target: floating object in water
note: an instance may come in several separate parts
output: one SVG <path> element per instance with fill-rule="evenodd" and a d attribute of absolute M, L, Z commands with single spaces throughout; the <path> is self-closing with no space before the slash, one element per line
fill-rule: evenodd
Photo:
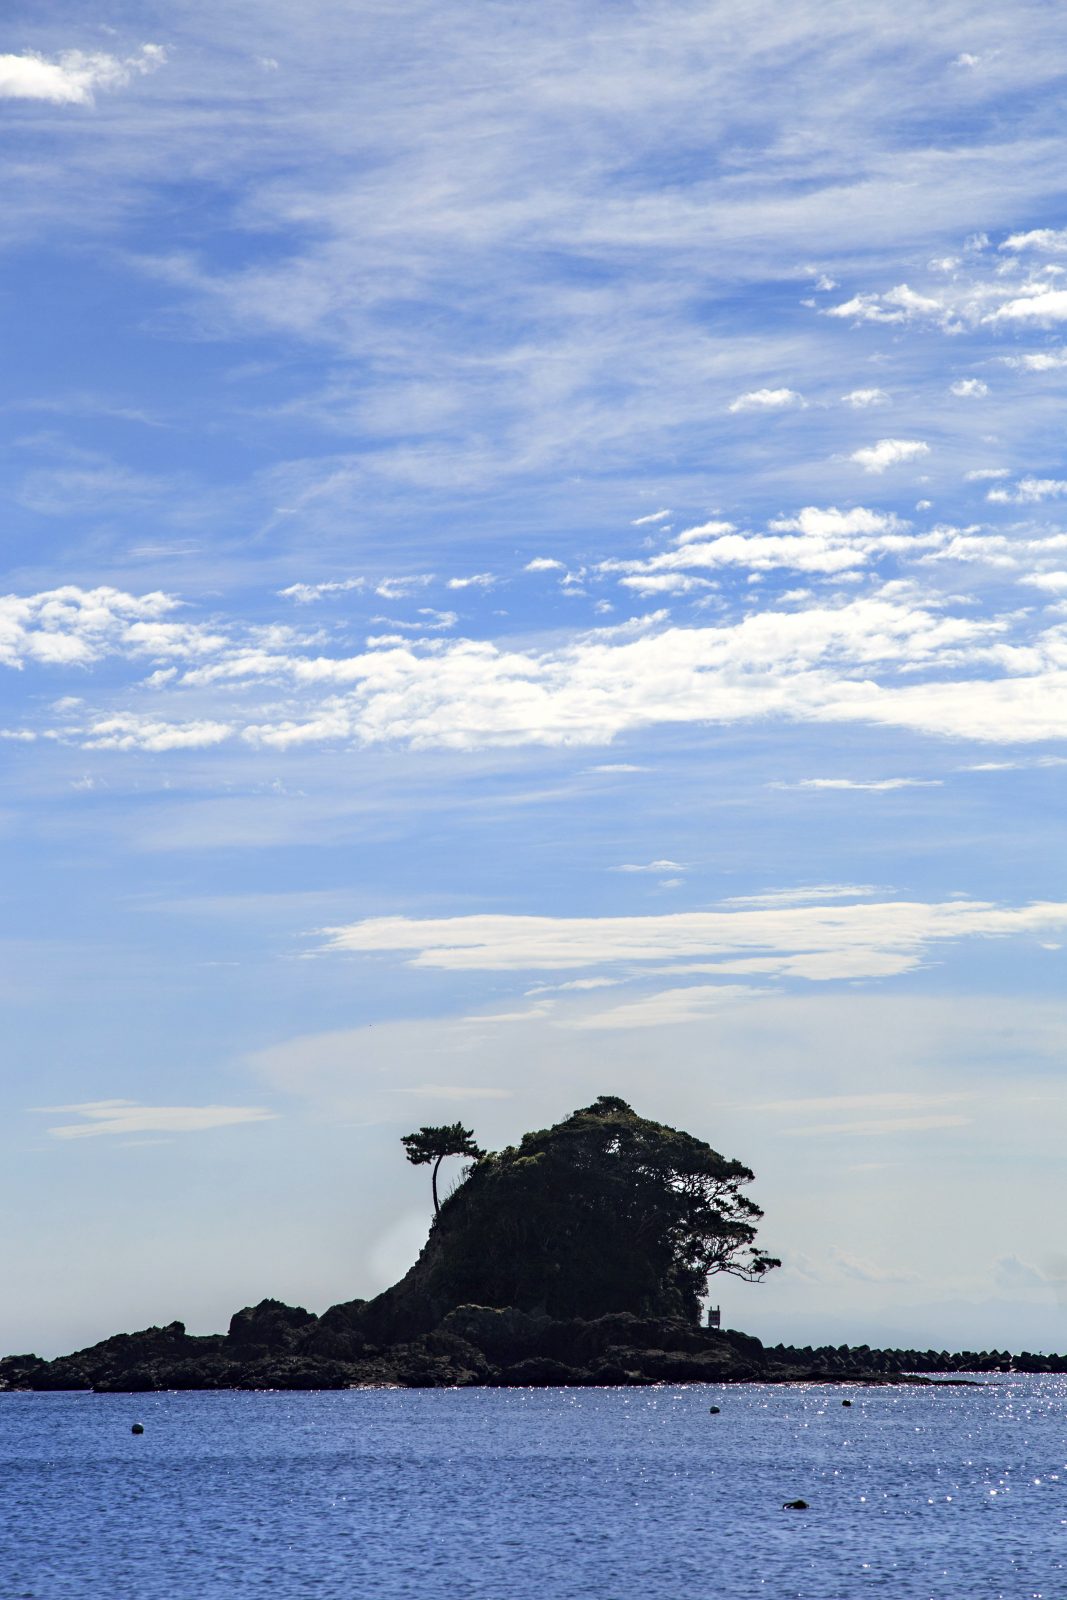
<path fill-rule="evenodd" d="M 841 1403 L 843 1407 L 851 1407 L 853 1402 L 849 1399 L 843 1399 Z"/>
<path fill-rule="evenodd" d="M 799 1497 L 798 1499 L 787 1501 L 783 1503 L 782 1509 L 804 1510 L 809 1509 L 809 1503 Z"/>
<path fill-rule="evenodd" d="M 145 1432 L 144 1427 L 140 1422 L 135 1422 L 131 1428 L 131 1433 L 135 1435 L 141 1435 Z"/>
<path fill-rule="evenodd" d="M 718 1405 L 713 1405 L 709 1407 L 709 1414 L 720 1414 L 721 1409 Z"/>

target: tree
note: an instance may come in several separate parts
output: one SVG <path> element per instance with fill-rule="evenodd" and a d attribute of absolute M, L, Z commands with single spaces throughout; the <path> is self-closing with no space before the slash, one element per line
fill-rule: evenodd
<path fill-rule="evenodd" d="M 754 1174 L 692 1135 L 641 1117 L 617 1096 L 603 1096 L 555 1126 L 525 1135 L 519 1144 L 481 1158 L 440 1209 L 432 1247 L 393 1294 L 397 1304 L 421 1298 L 439 1321 L 442 1307 L 471 1304 L 546 1311 L 552 1317 L 592 1319 L 613 1311 L 697 1320 L 709 1275 L 720 1273 L 755 1282 L 780 1263 L 755 1242 L 761 1208 L 744 1193 Z M 449 1141 L 469 1133 L 460 1128 L 424 1130 L 404 1141 L 412 1161 L 438 1161 L 443 1153 L 475 1153 Z"/>
<path fill-rule="evenodd" d="M 466 1129 L 459 1121 L 451 1125 L 423 1126 L 417 1132 L 402 1137 L 408 1160 L 414 1165 L 433 1163 L 432 1188 L 436 1217 L 441 1211 L 436 1180 L 441 1163 L 447 1156 L 467 1156 L 475 1159 L 483 1157 L 485 1153 L 474 1141 L 473 1130 Z"/>

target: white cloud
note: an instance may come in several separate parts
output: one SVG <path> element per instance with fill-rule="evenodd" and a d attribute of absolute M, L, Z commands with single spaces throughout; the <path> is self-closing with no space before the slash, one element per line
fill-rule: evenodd
<path fill-rule="evenodd" d="M 714 586 L 709 580 L 696 576 L 673 573 L 665 574 L 633 574 L 619 578 L 620 585 L 639 594 L 682 594 L 708 590 Z"/>
<path fill-rule="evenodd" d="M 671 988 L 611 1007 L 607 1010 L 568 1018 L 563 1026 L 584 1030 L 607 1030 L 658 1027 L 702 1021 L 732 1002 L 760 997 L 766 992 L 746 985 L 728 985 L 724 984 Z"/>
<path fill-rule="evenodd" d="M 673 513 L 668 509 L 663 509 L 656 512 L 648 514 L 634 520 L 630 525 L 637 527 L 659 523 L 665 520 Z"/>
<path fill-rule="evenodd" d="M 915 293 L 907 284 L 902 284 L 882 294 L 860 294 L 836 306 L 828 308 L 821 315 L 861 322 L 899 324 L 921 317 L 940 317 L 943 310 L 941 300 Z"/>
<path fill-rule="evenodd" d="M 728 407 L 729 412 L 736 413 L 747 411 L 778 410 L 804 405 L 803 396 L 786 386 L 777 388 L 763 388 L 747 392 L 734 399 Z"/>
<path fill-rule="evenodd" d="M 472 587 L 486 589 L 495 585 L 498 580 L 493 574 L 484 572 L 462 577 L 453 577 L 448 580 L 447 587 L 454 590 L 459 590 Z"/>
<path fill-rule="evenodd" d="M 569 644 L 525 651 L 483 640 L 383 637 L 360 655 L 333 657 L 237 640 L 205 661 L 195 659 L 205 642 L 191 630 L 188 667 L 152 675 L 170 693 L 267 683 L 291 685 L 294 697 L 282 707 L 275 699 L 250 716 L 246 708 L 171 720 L 127 710 L 91 719 L 86 737 L 127 749 L 218 743 L 237 730 L 252 745 L 275 748 L 337 740 L 462 749 L 607 743 L 627 731 L 660 724 L 731 723 L 771 716 L 806 722 L 855 722 L 902 726 L 929 733 L 1011 742 L 1067 736 L 1067 657 L 1061 632 L 1050 626 L 1019 647 L 1009 641 L 1019 619 L 945 614 L 919 606 L 899 584 L 877 595 L 796 609 L 756 611 L 732 625 L 673 627 L 662 613 L 581 635 Z M 812 535 L 775 536 L 767 543 L 811 548 L 811 565 L 844 572 L 869 558 L 865 537 L 888 549 L 907 535 L 851 535 L 858 552 L 836 547 L 827 554 Z M 1001 560 L 1004 554 L 996 540 L 942 530 L 923 536 L 923 548 L 940 559 Z M 666 554 L 699 563 L 722 558 L 725 551 L 691 546 Z M 737 536 L 748 565 L 773 564 L 756 539 Z M 967 664 L 977 670 L 968 678 L 944 674 Z M 1044 541 L 1029 557 L 1060 553 Z M 927 667 L 939 674 L 925 681 L 916 676 Z"/>
<path fill-rule="evenodd" d="M 860 465 L 869 473 L 881 474 L 890 467 L 924 457 L 930 453 L 930 446 L 922 441 L 891 438 L 885 438 L 877 441 L 874 445 L 858 449 L 851 454 L 850 459 Z"/>
<path fill-rule="evenodd" d="M 950 391 L 954 396 L 962 398 L 979 398 L 989 395 L 989 387 L 984 381 L 976 378 L 956 380 L 950 387 Z"/>
<path fill-rule="evenodd" d="M 1067 349 L 1059 348 L 1047 351 L 1026 353 L 1016 356 L 1008 356 L 999 358 L 1003 363 L 1019 370 L 1035 372 L 1043 372 L 1063 369 L 1067 364 Z"/>
<path fill-rule="evenodd" d="M 1059 229 L 1040 228 L 1010 235 L 999 247 L 1002 251 L 1018 252 L 1031 249 L 1046 253 L 1067 254 L 1067 230 Z"/>
<path fill-rule="evenodd" d="M 81 741 L 86 749 L 142 750 L 155 753 L 173 750 L 210 748 L 227 740 L 235 731 L 231 725 L 205 718 L 184 723 L 172 723 L 127 713 L 99 719 L 89 724 Z"/>
<path fill-rule="evenodd" d="M 1031 292 L 1009 301 L 990 314 L 987 320 L 994 322 L 1040 322 L 1050 324 L 1067 320 L 1067 289 L 1044 289 L 1035 287 Z"/>
<path fill-rule="evenodd" d="M 965 481 L 970 482 L 996 480 L 1010 476 L 1010 469 L 1004 468 L 981 468 L 968 471 L 965 475 Z"/>
<path fill-rule="evenodd" d="M 55 104 L 92 106 L 95 91 L 125 87 L 136 76 L 153 71 L 164 63 L 166 56 L 164 47 L 146 43 L 137 55 L 121 60 L 105 53 L 88 53 L 77 50 L 66 51 L 53 60 L 37 54 L 0 54 L 0 98 L 39 100 Z"/>
<path fill-rule="evenodd" d="M 819 981 L 895 975 L 916 968 L 934 947 L 964 939 L 1048 936 L 1067 928 L 1067 904 L 1052 902 L 1013 907 L 962 899 L 939 903 L 900 901 L 804 906 L 788 905 L 646 916 L 565 918 L 488 914 L 439 919 L 381 917 L 323 930 L 329 950 L 341 953 L 390 953 L 404 956 L 416 967 L 457 971 L 571 970 L 623 963 L 648 967 L 685 960 L 709 963 L 680 970 L 727 974 L 754 973 Z M 697 1005 L 713 1003 L 706 995 Z"/>
<path fill-rule="evenodd" d="M 878 891 L 874 885 L 826 885 L 809 886 L 765 891 L 758 894 L 729 897 L 721 903 L 726 906 L 763 908 L 793 905 L 818 904 L 828 900 L 841 899 L 868 899 Z"/>
<path fill-rule="evenodd" d="M 868 387 L 855 389 L 841 397 L 842 403 L 846 404 L 855 409 L 866 409 L 890 403 L 890 397 L 883 389 L 876 387 Z"/>
<path fill-rule="evenodd" d="M 290 598 L 302 604 L 313 603 L 328 594 L 363 590 L 366 586 L 366 578 L 356 577 L 342 580 L 325 581 L 313 584 L 295 583 L 279 591 L 279 597 Z"/>
<path fill-rule="evenodd" d="M 564 563 L 552 558 L 540 557 L 527 562 L 523 570 L 527 572 L 543 572 L 564 570 Z"/>
<path fill-rule="evenodd" d="M 625 864 L 611 868 L 610 870 L 625 873 L 646 873 L 683 872 L 689 869 L 683 864 L 665 859 L 643 864 Z"/>
<path fill-rule="evenodd" d="M 76 1115 L 82 1121 L 48 1128 L 49 1135 L 64 1140 L 103 1136 L 126 1136 L 147 1132 L 170 1134 L 205 1131 L 219 1127 L 272 1120 L 277 1114 L 261 1107 L 240 1107 L 220 1105 L 192 1106 L 148 1106 L 133 1101 L 117 1099 L 75 1104 L 35 1108 L 44 1113 L 66 1113 Z"/>
<path fill-rule="evenodd" d="M 841 791 L 862 791 L 885 792 L 909 788 L 934 787 L 942 786 L 942 780 L 925 780 L 906 778 L 895 778 L 879 780 L 854 780 L 839 778 L 807 778 L 790 785 L 779 784 L 775 787 L 793 787 L 803 789 Z"/>
<path fill-rule="evenodd" d="M 739 566 L 758 572 L 780 569 L 837 574 L 864 565 L 884 552 L 902 553 L 917 548 L 933 548 L 944 542 L 945 534 L 906 535 L 908 525 L 891 514 L 858 507 L 845 510 L 808 506 L 792 517 L 775 519 L 770 523 L 771 535 L 736 532 L 731 523 L 715 522 L 684 531 L 674 539 L 674 547 L 651 556 L 627 560 L 613 559 L 600 563 L 602 573 L 621 574 L 620 583 L 639 592 L 684 592 L 700 586 L 700 580 L 678 577 L 694 569 Z M 797 533 L 803 537 L 780 537 Z"/>
<path fill-rule="evenodd" d="M 1067 495 L 1067 480 L 1040 479 L 1029 477 L 1018 480 L 1013 489 L 1003 489 L 997 488 L 989 491 L 987 498 L 991 503 L 1012 504 L 1033 504 L 1052 498 L 1057 498 Z"/>
<path fill-rule="evenodd" d="M 27 661 L 58 665 L 84 667 L 145 639 L 140 630 L 145 623 L 155 623 L 180 605 L 174 598 L 157 591 L 137 597 L 104 585 L 88 591 L 72 584 L 24 596 L 10 594 L 0 597 L 0 665 L 18 667 Z"/>
<path fill-rule="evenodd" d="M 375 587 L 375 592 L 379 597 L 391 600 L 407 598 L 411 593 L 427 586 L 433 582 L 433 574 L 424 573 L 383 578 Z"/>

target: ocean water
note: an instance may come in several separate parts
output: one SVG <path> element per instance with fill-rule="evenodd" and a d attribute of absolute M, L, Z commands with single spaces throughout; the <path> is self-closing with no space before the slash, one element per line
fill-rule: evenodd
<path fill-rule="evenodd" d="M 871 1594 L 894 1600 L 1060 1600 L 1067 1595 L 1067 1384 L 1062 1377 L 1004 1377 L 976 1388 L 702 1387 L 590 1390 L 357 1391 L 295 1394 L 0 1395 L 0 1595 L 5 1600 L 244 1600 L 335 1600 L 689 1600 L 853 1600 Z M 805 1513 L 781 1509 L 794 1496 L 810 1501 Z"/>

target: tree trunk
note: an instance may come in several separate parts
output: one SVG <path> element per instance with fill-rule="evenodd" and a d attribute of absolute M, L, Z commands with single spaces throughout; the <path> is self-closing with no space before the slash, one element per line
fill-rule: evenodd
<path fill-rule="evenodd" d="M 440 1155 L 437 1159 L 433 1168 L 432 1177 L 432 1184 L 433 1198 L 435 1209 L 435 1217 L 439 1215 L 440 1209 L 437 1184 L 437 1178 L 439 1169 L 444 1156 Z"/>

